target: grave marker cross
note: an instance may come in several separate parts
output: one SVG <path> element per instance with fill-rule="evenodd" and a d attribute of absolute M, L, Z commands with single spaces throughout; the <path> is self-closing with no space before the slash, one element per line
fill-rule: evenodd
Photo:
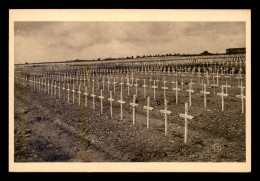
<path fill-rule="evenodd" d="M 217 79 L 216 87 L 217 86 L 218 87 L 219 86 L 219 82 L 218 79 L 220 76 L 219 77 L 218 72 L 217 70 L 217 75 L 215 76 Z"/>
<path fill-rule="evenodd" d="M 192 85 L 193 84 L 189 83 L 189 89 L 185 90 L 188 92 L 189 92 L 189 105 L 191 108 L 191 93 L 194 93 L 194 90 L 192 89 Z"/>
<path fill-rule="evenodd" d="M 231 86 L 227 84 L 227 80 L 226 79 L 226 84 L 222 86 L 225 87 L 226 93 L 227 95 L 227 88 L 230 88 Z"/>
<path fill-rule="evenodd" d="M 133 85 L 136 87 L 136 94 L 135 94 L 137 98 L 138 89 L 137 88 L 139 85 L 138 84 L 138 80 L 140 79 L 136 79 L 136 83 Z"/>
<path fill-rule="evenodd" d="M 244 114 L 244 99 L 246 99 L 246 96 L 244 95 L 244 91 L 242 87 L 241 88 L 241 95 L 237 95 L 236 97 L 241 98 L 242 110 L 242 114 Z"/>
<path fill-rule="evenodd" d="M 70 93 L 69 82 L 68 84 L 67 93 L 68 91 L 67 98 L 68 103 L 69 101 L 69 91 Z"/>
<path fill-rule="evenodd" d="M 209 92 L 207 92 L 206 89 L 206 84 L 204 84 L 204 90 L 199 92 L 203 94 L 204 94 L 204 108 L 206 108 L 206 101 L 207 103 L 206 99 L 206 95 L 211 93 Z"/>
<path fill-rule="evenodd" d="M 102 79 L 102 85 L 104 91 L 104 82 L 105 84 L 104 75 Z"/>
<path fill-rule="evenodd" d="M 85 107 L 87 107 L 87 101 L 88 91 L 86 86 L 85 89 L 85 93 L 84 91 L 85 101 Z"/>
<path fill-rule="evenodd" d="M 123 81 L 123 77 L 121 77 L 121 82 L 119 83 L 121 88 L 121 93 L 123 90 L 123 85 L 124 85 Z"/>
<path fill-rule="evenodd" d="M 176 91 L 176 106 L 178 103 L 178 91 L 180 91 L 180 89 L 178 87 L 178 81 L 176 81 L 176 87 L 172 89 Z"/>
<path fill-rule="evenodd" d="M 165 90 L 167 90 L 169 88 L 165 86 L 165 85 L 167 82 L 168 81 L 164 81 L 163 80 L 164 86 L 162 88 L 164 91 L 164 96 L 164 100 L 166 100 L 166 91 Z"/>
<path fill-rule="evenodd" d="M 144 98 L 146 98 L 146 87 L 147 87 L 146 83 L 146 79 L 143 79 L 144 83 L 145 84 L 141 86 L 144 88 Z"/>
<path fill-rule="evenodd" d="M 138 104 L 136 104 L 136 97 L 134 93 L 133 98 L 133 102 L 129 104 L 133 107 L 133 125 L 135 125 L 136 120 L 135 122 L 136 118 L 135 109 L 136 106 L 137 108 Z"/>
<path fill-rule="evenodd" d="M 240 79 L 244 78 L 240 75 L 242 74 L 240 72 L 239 74 L 236 78 L 238 81 L 238 87 L 239 85 L 239 79 Z"/>
<path fill-rule="evenodd" d="M 91 95 L 93 103 L 93 110 L 95 110 L 95 99 L 96 95 L 94 93 L 94 89 L 95 91 L 94 86 L 94 81 L 92 80 L 93 81 L 92 94 Z"/>
<path fill-rule="evenodd" d="M 155 79 L 154 81 L 154 85 L 151 87 L 155 90 L 153 91 L 154 95 L 154 101 L 156 98 L 155 99 L 156 95 L 155 97 L 156 94 L 155 89 L 157 89 L 159 87 L 155 85 Z"/>
<path fill-rule="evenodd" d="M 112 97 L 112 91 L 110 91 L 110 98 L 109 96 L 108 100 L 110 103 L 110 110 L 111 120 L 113 116 L 112 109 L 112 103 L 114 100 Z"/>
<path fill-rule="evenodd" d="M 107 86 L 108 84 L 108 92 L 110 90 L 110 86 L 111 82 L 110 81 L 110 77 L 108 77 Z"/>
<path fill-rule="evenodd" d="M 114 89 L 114 94 L 115 92 L 115 86 L 117 83 L 115 80 L 115 76 L 114 78 L 114 83 L 113 81 Z"/>
<path fill-rule="evenodd" d="M 120 118 L 122 121 L 123 113 L 122 105 L 125 104 L 125 101 L 123 101 L 122 96 L 123 98 L 122 93 L 121 91 L 120 96 L 120 100 L 116 101 L 119 103 L 120 103 Z"/>
<path fill-rule="evenodd" d="M 78 102 L 80 106 L 80 99 L 81 91 L 80 92 L 81 85 L 79 85 L 79 90 L 77 91 L 78 95 L 78 100 L 79 102 Z"/>
<path fill-rule="evenodd" d="M 101 95 L 99 97 L 101 104 L 101 116 L 103 113 L 103 100 L 104 98 L 102 94 L 103 90 L 101 88 Z"/>
<path fill-rule="evenodd" d="M 47 83 L 48 87 L 48 95 L 49 93 L 49 89 L 50 85 L 49 80 L 48 78 L 48 85 Z"/>
<path fill-rule="evenodd" d="M 180 117 L 185 119 L 185 125 L 184 140 L 185 145 L 187 143 L 188 131 L 188 119 L 192 119 L 194 117 L 189 115 L 188 114 L 188 105 L 189 104 L 185 103 L 185 114 L 181 114 L 179 115 Z"/>
<path fill-rule="evenodd" d="M 153 109 L 154 108 L 150 107 L 150 97 L 147 97 L 147 105 L 143 106 L 144 107 L 142 108 L 147 110 L 147 128 L 149 128 L 149 111 L 152 111 Z"/>
<path fill-rule="evenodd" d="M 51 82 L 51 95 L 52 97 L 53 85 L 53 79 Z"/>
<path fill-rule="evenodd" d="M 55 80 L 54 91 L 54 95 L 56 98 L 56 89 L 57 85 L 56 87 L 56 82 Z"/>
<path fill-rule="evenodd" d="M 126 84 L 128 88 L 128 96 L 130 94 L 129 85 L 130 87 L 129 78 L 127 76 L 127 83 Z"/>
<path fill-rule="evenodd" d="M 58 96 L 60 100 L 60 92 L 61 86 L 61 82 L 59 82 L 58 91 L 59 89 L 59 95 Z"/>
<path fill-rule="evenodd" d="M 222 97 L 222 111 L 224 111 L 224 97 L 227 97 L 229 95 L 224 93 L 224 88 L 222 84 L 221 89 L 221 93 L 217 93 L 217 95 Z"/>
<path fill-rule="evenodd" d="M 74 102 L 74 94 L 76 91 L 74 88 L 74 80 L 73 82 L 73 87 L 72 91 L 73 97 L 73 104 Z"/>
<path fill-rule="evenodd" d="M 167 115 L 171 114 L 171 111 L 167 110 L 167 100 L 165 100 L 165 106 L 163 107 L 166 107 L 162 110 L 159 111 L 164 114 L 165 122 L 165 136 L 168 136 L 168 128 Z"/>

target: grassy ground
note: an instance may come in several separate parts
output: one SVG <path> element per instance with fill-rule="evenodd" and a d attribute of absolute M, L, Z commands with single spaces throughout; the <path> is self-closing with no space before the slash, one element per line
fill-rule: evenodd
<path fill-rule="evenodd" d="M 33 162 L 50 161 L 77 161 L 92 162 L 107 161 L 111 162 L 130 161 L 140 161 L 144 162 L 159 161 L 165 161 L 169 162 L 174 161 L 189 161 L 194 162 L 198 161 L 209 162 L 245 162 L 245 115 L 241 115 L 241 100 L 235 96 L 240 94 L 240 90 L 236 79 L 228 80 L 228 84 L 233 86 L 227 90 L 229 95 L 225 100 L 225 111 L 221 112 L 221 96 L 214 96 L 213 88 L 207 88 L 210 93 L 207 97 L 207 109 L 203 108 L 203 95 L 199 93 L 201 89 L 197 76 L 193 78 L 195 92 L 192 95 L 192 105 L 189 109 L 189 114 L 195 117 L 189 122 L 188 131 L 188 143 L 184 145 L 184 120 L 178 116 L 184 112 L 184 105 L 188 100 L 188 94 L 186 90 L 190 81 L 190 76 L 183 77 L 184 85 L 183 90 L 179 92 L 179 104 L 175 105 L 175 93 L 172 89 L 172 84 L 168 83 L 174 79 L 170 76 L 165 76 L 169 88 L 166 93 L 168 102 L 168 109 L 173 113 L 168 117 L 169 137 L 164 137 L 164 117 L 159 111 L 164 108 L 162 82 L 159 82 L 159 88 L 156 92 L 156 100 L 153 99 L 153 91 L 150 87 L 149 80 L 146 81 L 147 86 L 147 96 L 151 96 L 151 106 L 155 109 L 150 114 L 150 128 L 146 129 L 146 112 L 142 107 L 147 104 L 143 94 L 143 88 L 139 86 L 137 100 L 139 105 L 136 109 L 136 125 L 132 126 L 132 107 L 129 105 L 132 101 L 135 88 L 131 86 L 129 97 L 127 94 L 127 86 L 124 84 L 123 93 L 123 98 L 126 102 L 123 106 L 123 120 L 120 120 L 120 106 L 118 102 L 120 90 L 120 85 L 116 86 L 116 94 L 113 93 L 113 110 L 114 118 L 110 118 L 107 86 L 105 86 L 103 105 L 104 112 L 100 116 L 100 101 L 96 96 L 95 103 L 95 110 L 92 109 L 92 99 L 88 95 L 88 107 L 84 107 L 84 96 L 81 94 L 81 106 L 78 105 L 78 95 L 75 93 L 75 104 L 72 103 L 72 94 L 70 94 L 70 102 L 67 102 L 67 92 L 61 91 L 61 99 L 56 98 L 47 94 L 42 91 L 33 91 L 33 85 L 32 87 L 15 84 L 15 161 L 20 162 L 29 161 Z M 142 78 L 149 79 L 149 75 L 139 74 L 139 85 L 144 84 Z M 99 88 L 95 85 L 95 93 L 99 96 L 102 85 L 100 81 Z M 225 84 L 225 79 L 219 78 L 219 85 Z M 92 85 L 92 81 L 88 86 L 89 93 Z M 220 87 L 217 87 L 216 93 L 221 92 Z M 113 84 L 109 87 L 113 92 Z M 163 76 L 158 78 L 162 80 Z"/>

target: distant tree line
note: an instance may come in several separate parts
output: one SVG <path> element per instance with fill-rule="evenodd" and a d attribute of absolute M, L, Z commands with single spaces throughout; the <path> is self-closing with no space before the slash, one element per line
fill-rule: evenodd
<path fill-rule="evenodd" d="M 170 54 L 165 54 L 159 55 L 161 54 L 151 55 L 137 55 L 135 58 L 144 58 L 159 57 L 174 56 L 196 56 L 211 55 L 218 55 L 218 53 L 210 53 L 207 51 L 205 51 L 199 54 L 188 54 L 182 53 L 184 54 L 177 53 L 173 54 L 169 53 Z M 94 59 L 93 59 L 94 61 L 107 60 L 117 60 L 130 59 L 134 59 L 134 57 L 135 56 L 130 56 L 125 57 L 113 58 L 112 57 L 101 59 L 102 58 Z"/>
<path fill-rule="evenodd" d="M 188 54 L 182 53 L 184 54 L 177 53 L 173 54 L 169 53 L 170 54 L 165 54 L 159 55 L 161 54 L 151 55 L 137 55 L 136 57 L 132 56 L 123 57 L 115 58 L 111 57 L 102 59 L 100 58 L 95 59 L 91 60 L 81 60 L 77 59 L 75 60 L 71 60 L 55 62 L 41 62 L 44 63 L 61 63 L 78 62 L 83 62 L 96 61 L 113 60 L 121 60 L 126 59 L 124 60 L 139 58 L 144 58 L 159 57 L 176 56 L 197 56 L 214 55 L 220 55 L 217 53 L 210 53 L 207 51 L 205 51 L 199 54 Z M 25 64 L 28 64 L 28 62 L 25 62 Z"/>

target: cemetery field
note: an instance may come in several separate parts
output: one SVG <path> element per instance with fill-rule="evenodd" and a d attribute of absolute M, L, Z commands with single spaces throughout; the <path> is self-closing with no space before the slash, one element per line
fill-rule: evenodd
<path fill-rule="evenodd" d="M 175 76 L 167 74 L 157 76 L 153 75 L 150 83 L 151 75 L 140 72 L 134 74 L 134 78 L 128 90 L 126 77 L 131 78 L 131 74 L 119 73 L 109 74 L 113 77 L 118 77 L 115 85 L 102 84 L 103 75 L 93 76 L 86 84 L 88 95 L 84 95 L 85 89 L 83 85 L 83 81 L 72 83 L 76 90 L 73 103 L 72 91 L 68 99 L 67 85 L 65 90 L 60 90 L 60 98 L 57 92 L 51 94 L 44 91 L 44 87 L 34 88 L 33 83 L 29 82 L 23 83 L 15 82 L 14 99 L 15 117 L 14 121 L 15 135 L 14 139 L 15 147 L 15 162 L 41 162 L 46 161 L 55 162 L 59 161 L 70 162 L 198 162 L 245 162 L 246 155 L 245 142 L 245 113 L 242 115 L 241 104 L 241 99 L 236 96 L 241 94 L 241 82 L 236 79 L 237 74 L 227 78 L 222 75 L 218 79 L 218 86 L 214 87 L 210 84 L 217 84 L 210 76 L 208 84 L 205 75 L 199 78 L 196 73 L 192 78 L 188 74 Z M 184 144 L 185 120 L 179 115 L 185 113 L 185 103 L 188 103 L 188 114 L 194 117 L 187 122 L 187 142 Z M 228 97 L 224 97 L 224 108 L 222 108 L 222 97 L 216 94 L 221 92 L 221 85 L 231 85 L 227 90 Z M 161 111 L 165 109 L 165 98 L 167 102 L 167 110 L 172 112 L 167 117 L 167 135 L 165 135 L 165 116 Z M 154 108 L 149 113 L 149 128 L 147 128 L 147 112 L 144 108 L 147 104 L 147 97 L 150 97 L 150 107 Z M 134 93 L 136 97 L 135 118 L 135 123 L 133 126 L 133 106 L 129 105 L 133 102 Z M 170 82 L 178 80 L 178 104 L 176 105 L 176 84 Z M 113 117 L 111 118 L 111 106 L 109 101 L 110 91 L 114 100 L 112 104 Z M 190 88 L 192 82 L 191 106 L 189 106 L 189 94 L 186 90 Z M 206 96 L 206 107 L 204 107 L 204 95 L 200 92 L 204 90 L 210 92 Z M 119 100 L 126 101 L 122 106 L 122 120 Z M 157 85 L 155 96 L 153 85 Z M 164 94 L 162 87 L 167 87 Z M 104 75 L 106 83 L 108 75 Z M 93 87 L 91 79 L 95 79 Z M 101 88 L 103 98 L 101 104 Z M 81 88 L 81 94 L 76 93 Z M 143 85 L 147 85 L 145 92 Z M 95 96 L 93 106 L 93 92 Z M 207 90 L 201 88 L 205 85 Z M 242 82 L 246 84 L 243 77 Z M 124 84 L 120 85 L 121 80 Z"/>

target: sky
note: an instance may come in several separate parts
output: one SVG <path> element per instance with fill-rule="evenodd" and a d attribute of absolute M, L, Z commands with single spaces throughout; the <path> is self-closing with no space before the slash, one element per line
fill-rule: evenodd
<path fill-rule="evenodd" d="M 199 53 L 206 51 L 213 53 L 225 53 L 226 48 L 238 48 L 246 46 L 245 22 L 14 22 L 14 58 L 15 64 L 24 63 L 48 62 L 72 60 L 78 59 L 81 60 L 88 60 L 100 58 L 136 56 L 164 54 L 184 53 L 188 54 Z"/>

